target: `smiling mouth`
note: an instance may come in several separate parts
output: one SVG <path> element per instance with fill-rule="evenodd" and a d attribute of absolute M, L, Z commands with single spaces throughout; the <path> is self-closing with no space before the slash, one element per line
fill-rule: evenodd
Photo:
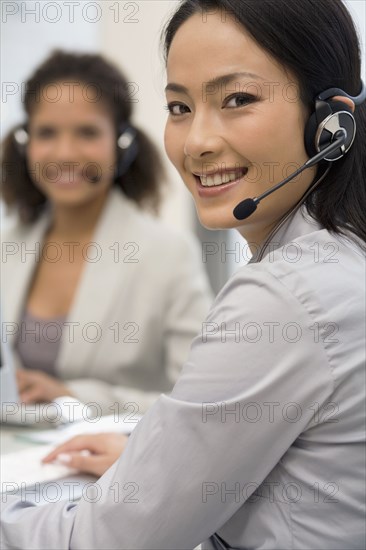
<path fill-rule="evenodd" d="M 56 174 L 56 177 L 51 177 L 53 178 L 49 181 L 53 184 L 65 186 L 71 186 L 79 184 L 83 179 L 83 177 L 82 173 L 63 173 L 60 175 Z"/>
<path fill-rule="evenodd" d="M 246 175 L 248 171 L 248 168 L 244 167 L 243 168 L 232 170 L 216 172 L 211 174 L 203 174 L 205 175 L 194 174 L 196 178 L 203 187 L 215 187 L 231 183 L 240 179 Z"/>

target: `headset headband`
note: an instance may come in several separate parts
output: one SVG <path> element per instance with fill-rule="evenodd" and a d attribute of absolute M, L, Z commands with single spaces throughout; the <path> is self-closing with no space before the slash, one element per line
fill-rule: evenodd
<path fill-rule="evenodd" d="M 346 97 L 350 99 L 357 105 L 359 105 L 366 101 L 366 88 L 365 84 L 361 79 L 361 91 L 359 95 L 354 97 L 347 94 L 345 91 L 338 88 L 332 88 L 325 91 L 318 95 L 316 99 L 324 101 L 332 97 L 337 96 L 341 96 Z"/>

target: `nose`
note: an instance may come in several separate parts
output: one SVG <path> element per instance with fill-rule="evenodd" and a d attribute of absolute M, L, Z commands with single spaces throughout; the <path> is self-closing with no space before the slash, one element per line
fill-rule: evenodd
<path fill-rule="evenodd" d="M 74 161 L 78 157 L 78 153 L 77 140 L 73 139 L 71 135 L 64 134 L 60 134 L 54 143 L 53 153 L 55 160 L 60 162 L 69 161 Z"/>
<path fill-rule="evenodd" d="M 204 113 L 197 113 L 191 123 L 185 142 L 184 149 L 184 154 L 198 160 L 208 156 L 215 156 L 221 152 L 223 145 L 223 139 L 220 134 L 220 127 L 218 122 L 213 115 L 211 115 Z"/>

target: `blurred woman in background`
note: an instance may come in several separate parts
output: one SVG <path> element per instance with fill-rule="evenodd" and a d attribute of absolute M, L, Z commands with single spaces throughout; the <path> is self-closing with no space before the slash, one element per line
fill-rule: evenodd
<path fill-rule="evenodd" d="M 10 132 L 4 143 L 2 196 L 6 204 L 18 213 L 18 223 L 7 231 L 3 238 L 2 293 L 3 315 L 9 329 L 8 335 L 19 363 L 18 380 L 22 402 L 48 402 L 60 396 L 70 395 L 86 403 L 97 403 L 97 412 L 121 412 L 132 403 L 134 412 L 143 413 L 160 393 L 170 390 L 210 304 L 209 286 L 202 269 L 196 244 L 148 214 L 144 209 L 157 213 L 161 198 L 163 171 L 158 151 L 145 134 L 131 123 L 132 107 L 131 86 L 117 69 L 99 55 L 82 55 L 57 51 L 40 66 L 25 85 L 24 106 L 28 118 L 24 125 Z"/>

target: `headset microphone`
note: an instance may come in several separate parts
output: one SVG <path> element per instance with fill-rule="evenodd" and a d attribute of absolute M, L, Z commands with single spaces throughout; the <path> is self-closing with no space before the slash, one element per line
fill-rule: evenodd
<path fill-rule="evenodd" d="M 235 208 L 233 212 L 234 215 L 237 220 L 243 220 L 247 218 L 256 210 L 257 206 L 263 198 L 265 198 L 292 180 L 305 170 L 315 165 L 338 149 L 342 149 L 347 140 L 347 134 L 346 129 L 342 128 L 336 132 L 334 136 L 337 139 L 332 144 L 328 146 L 319 153 L 311 158 L 301 167 L 295 172 L 278 184 L 274 186 L 262 194 L 255 198 L 248 198 L 238 204 Z"/>

